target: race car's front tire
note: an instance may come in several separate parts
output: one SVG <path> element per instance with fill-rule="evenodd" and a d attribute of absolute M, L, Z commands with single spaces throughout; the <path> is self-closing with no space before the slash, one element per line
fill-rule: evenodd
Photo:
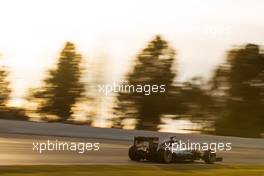
<path fill-rule="evenodd" d="M 204 152 L 203 158 L 206 164 L 214 164 L 214 163 L 216 160 L 216 153 L 212 153 L 211 150 L 208 150 Z"/>
<path fill-rule="evenodd" d="M 158 152 L 158 160 L 159 162 L 167 164 L 172 162 L 172 154 L 170 150 L 168 150 L 160 149 Z"/>
<path fill-rule="evenodd" d="M 142 156 L 138 155 L 137 151 L 135 146 L 131 146 L 129 149 L 129 150 L 128 154 L 130 159 L 133 161 L 140 161 L 141 157 Z"/>

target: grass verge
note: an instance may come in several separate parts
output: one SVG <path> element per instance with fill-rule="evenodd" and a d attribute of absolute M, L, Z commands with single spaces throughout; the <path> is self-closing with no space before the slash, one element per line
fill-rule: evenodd
<path fill-rule="evenodd" d="M 242 165 L 244 166 L 230 165 L 206 165 L 202 164 L 192 165 L 179 164 L 181 165 L 173 164 L 168 165 L 146 165 L 142 166 L 136 165 L 123 165 L 119 166 L 115 165 L 96 165 L 68 166 L 5 166 L 0 166 L 0 175 L 3 176 L 87 176 L 91 175 L 96 176 L 130 176 L 134 175 L 139 176 L 179 176 L 177 175 L 186 176 L 213 176 L 217 175 L 226 176 L 264 176 L 264 165 L 250 166 Z"/>

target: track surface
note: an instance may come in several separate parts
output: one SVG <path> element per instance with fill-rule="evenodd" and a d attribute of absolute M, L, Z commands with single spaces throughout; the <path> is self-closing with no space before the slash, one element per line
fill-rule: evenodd
<path fill-rule="evenodd" d="M 154 164 L 149 162 L 143 162 L 139 163 L 130 161 L 128 158 L 127 153 L 128 149 L 132 142 L 130 141 L 119 140 L 101 139 L 80 138 L 64 137 L 41 136 L 33 135 L 4 134 L 0 134 L 0 165 L 35 165 L 52 164 L 56 165 L 69 164 L 111 164 L 115 165 L 126 164 Z M 89 151 L 82 154 L 78 154 L 77 152 L 69 151 L 45 151 L 41 154 L 37 151 L 33 151 L 33 142 L 47 142 L 47 140 L 55 141 L 56 139 L 60 142 L 100 142 L 100 151 Z M 221 152 L 220 155 L 224 157 L 223 164 L 264 164 L 264 149 L 256 148 L 240 148 L 236 147 L 231 149 L 233 150 L 226 152 Z M 200 161 L 196 163 L 204 163 Z"/>

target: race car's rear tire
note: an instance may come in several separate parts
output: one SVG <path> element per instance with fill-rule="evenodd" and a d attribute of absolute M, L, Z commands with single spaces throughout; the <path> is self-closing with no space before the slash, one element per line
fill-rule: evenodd
<path fill-rule="evenodd" d="M 203 158 L 206 164 L 214 164 L 214 163 L 216 160 L 216 153 L 212 153 L 211 150 L 208 150 L 204 152 Z"/>
<path fill-rule="evenodd" d="M 167 164 L 172 162 L 172 154 L 170 150 L 168 150 L 160 149 L 158 152 L 158 160 L 159 162 Z"/>
<path fill-rule="evenodd" d="M 135 146 L 131 146 L 129 149 L 129 150 L 128 154 L 130 159 L 134 161 L 140 161 L 141 157 L 141 156 L 137 154 L 137 151 Z"/>

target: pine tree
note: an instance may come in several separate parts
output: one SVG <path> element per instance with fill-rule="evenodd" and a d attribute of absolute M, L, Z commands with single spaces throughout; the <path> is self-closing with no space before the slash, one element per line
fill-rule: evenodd
<path fill-rule="evenodd" d="M 248 136 L 258 136 L 264 129 L 264 88 L 264 57 L 258 45 L 252 44 L 247 44 L 245 47 L 231 50 L 228 55 L 226 62 L 218 67 L 211 82 L 212 82 L 214 94 L 218 95 L 218 110 L 217 110 L 219 117 L 216 122 L 216 133 L 223 135 Z"/>
<path fill-rule="evenodd" d="M 38 100 L 39 103 L 38 112 L 42 114 L 49 114 L 57 116 L 57 121 L 65 121 L 69 119 L 73 113 L 72 108 L 83 95 L 84 91 L 84 85 L 81 81 L 81 78 L 83 69 L 81 68 L 82 56 L 77 52 L 74 44 L 68 41 L 60 54 L 58 62 L 56 68 L 49 71 L 49 75 L 44 81 L 44 86 L 33 94 L 33 97 Z"/>
<path fill-rule="evenodd" d="M 9 85 L 10 85 L 7 76 L 8 78 L 8 72 L 7 72 L 5 67 L 4 66 L 0 66 L 0 112 L 4 107 L 5 109 L 6 104 L 10 97 L 11 90 Z"/>
<path fill-rule="evenodd" d="M 147 95 L 143 92 L 122 92 L 118 94 L 117 99 L 115 110 L 117 117 L 114 122 L 114 127 L 122 127 L 122 121 L 125 119 L 136 119 L 136 128 L 139 129 L 158 130 L 158 124 L 160 124 L 160 120 L 161 116 L 165 111 L 166 107 L 165 107 L 168 97 L 168 93 L 171 87 L 176 74 L 173 70 L 173 66 L 175 58 L 175 52 L 172 48 L 168 46 L 168 43 L 159 36 L 156 36 L 140 54 L 136 58 L 134 67 L 132 72 L 128 74 L 126 78 L 127 84 L 135 86 L 139 85 L 144 86 L 144 85 L 157 86 L 165 85 L 165 92 L 151 92 L 151 94 Z"/>

